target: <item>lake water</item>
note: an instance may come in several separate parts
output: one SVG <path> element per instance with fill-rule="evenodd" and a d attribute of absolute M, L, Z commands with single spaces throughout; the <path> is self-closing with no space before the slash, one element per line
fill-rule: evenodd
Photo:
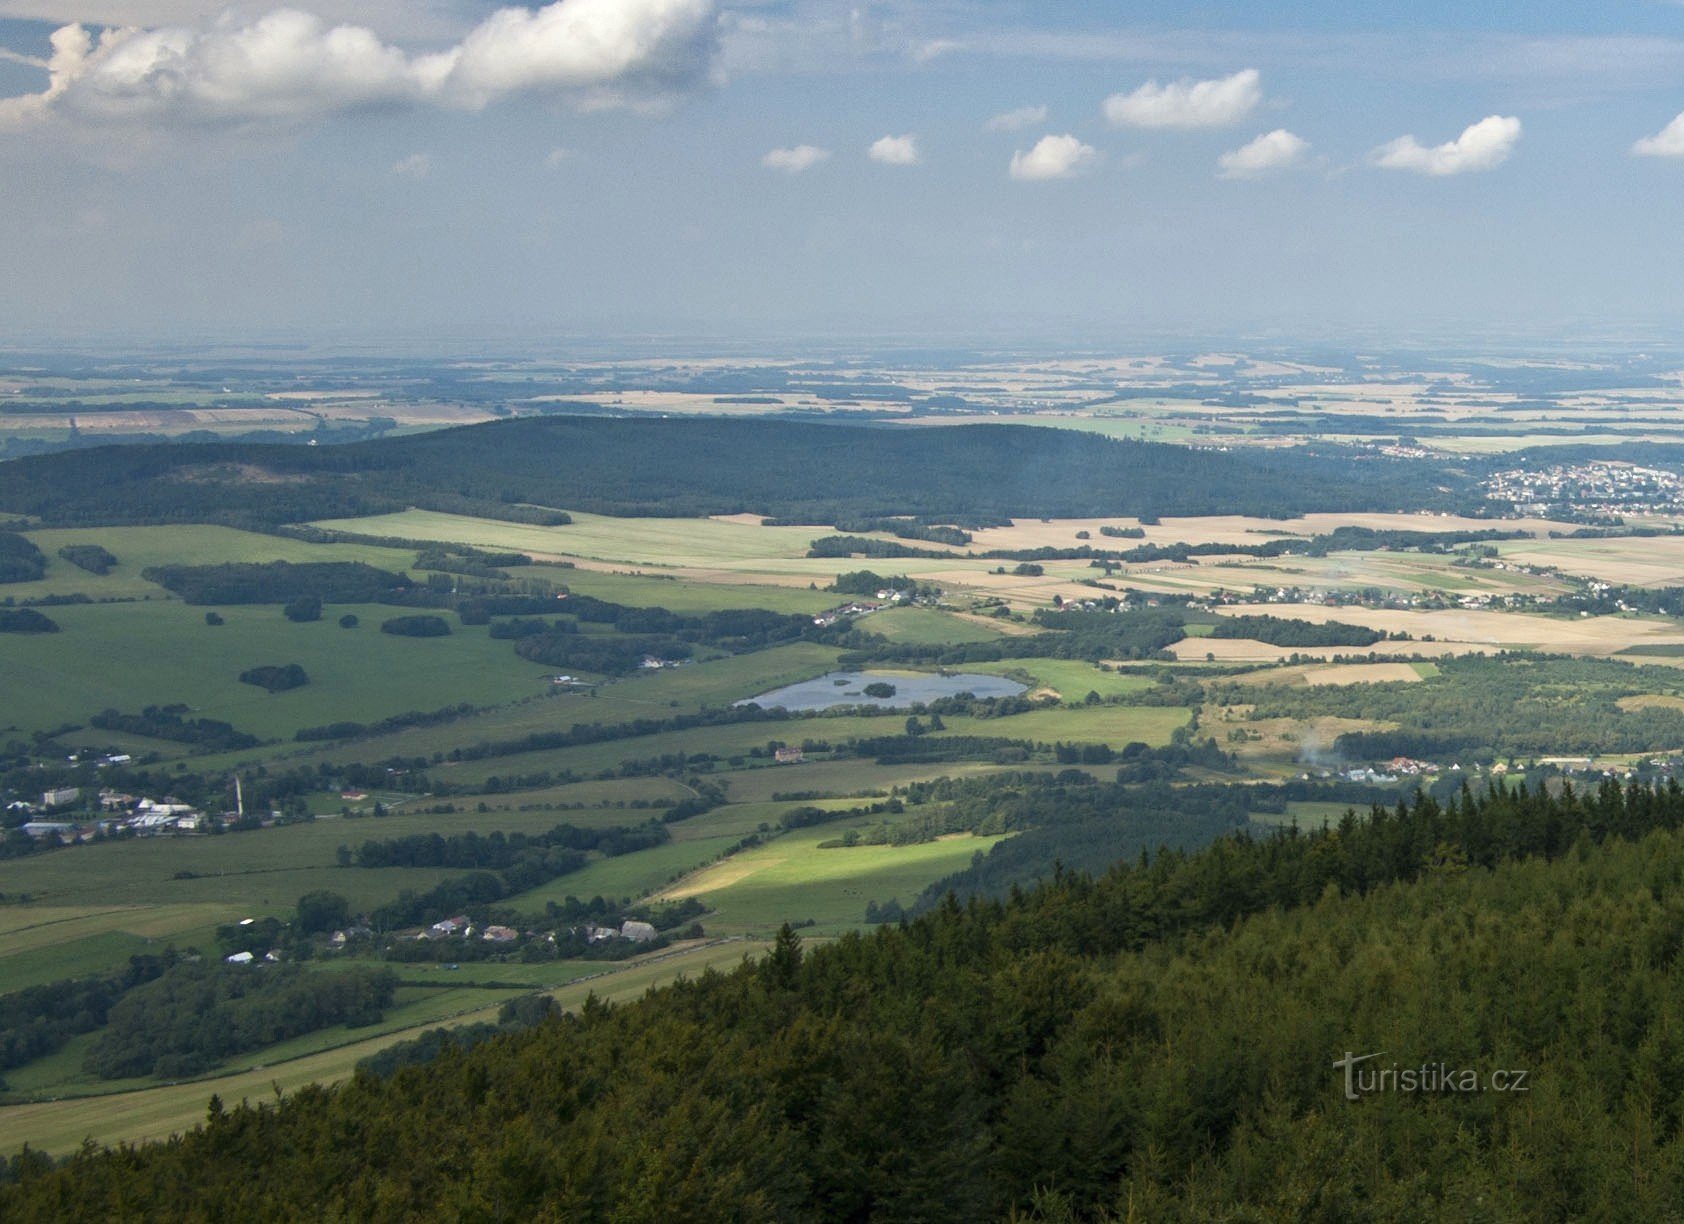
<path fill-rule="evenodd" d="M 814 679 L 782 687 L 735 704 L 755 703 L 767 708 L 782 707 L 794 712 L 813 712 L 844 705 L 870 705 L 893 708 L 902 708 L 968 692 L 979 698 L 1015 696 L 1027 692 L 1026 685 L 999 676 L 969 673 L 942 675 L 931 673 L 892 673 L 864 671 L 860 672 L 832 672 Z M 866 696 L 864 686 L 878 682 L 893 685 L 896 691 L 892 697 L 882 698 Z"/>

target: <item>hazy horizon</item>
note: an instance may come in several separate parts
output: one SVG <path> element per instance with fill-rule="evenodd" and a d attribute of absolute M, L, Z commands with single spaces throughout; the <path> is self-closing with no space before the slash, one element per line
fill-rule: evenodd
<path fill-rule="evenodd" d="M 1426 5 L 1372 14 L 1316 1 L 1258 11 L 1230 0 L 1201 6 L 910 2 L 819 3 L 790 0 L 576 0 L 512 11 L 470 1 L 306 0 L 292 7 L 193 0 L 0 0 L 0 171 L 6 183 L 0 322 L 9 342 L 306 338 L 350 342 L 690 336 L 751 345 L 789 336 L 1117 348 L 1165 337 L 1400 343 L 1661 332 L 1684 323 L 1678 217 L 1684 162 L 1684 5 Z"/>

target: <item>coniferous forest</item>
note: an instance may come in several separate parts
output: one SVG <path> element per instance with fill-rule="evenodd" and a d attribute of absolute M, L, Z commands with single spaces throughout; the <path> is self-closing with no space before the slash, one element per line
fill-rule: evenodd
<path fill-rule="evenodd" d="M 1199 852 L 1163 852 L 1094 877 L 1067 871 L 999 901 L 945 902 L 915 921 L 807 949 L 788 927 L 762 962 L 680 983 L 626 1006 L 597 1005 L 385 1076 L 366 1069 L 347 1085 L 246 1104 L 213 1101 L 203 1126 L 172 1143 L 85 1152 L 63 1166 L 28 1152 L 12 1160 L 0 1191 L 0 1217 L 41 1219 L 1045 1219 L 1665 1219 L 1684 1191 L 1684 894 L 1684 789 L 1609 784 L 1587 793 L 1493 789 L 1351 815 L 1332 827 L 1222 840 Z M 1334 1064 L 1373 1055 L 1368 1080 Z"/>

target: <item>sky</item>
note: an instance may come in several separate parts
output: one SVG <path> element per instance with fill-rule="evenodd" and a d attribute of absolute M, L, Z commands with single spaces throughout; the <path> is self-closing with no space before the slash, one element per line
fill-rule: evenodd
<path fill-rule="evenodd" d="M 1375 4 L 1373 0 L 1191 3 L 969 0 L 561 0 L 546 7 L 502 8 L 469 0 L 298 0 L 296 7 L 175 0 L 0 0 L 0 336 L 14 342 L 294 337 L 475 342 L 692 335 L 739 343 L 854 337 L 911 343 L 1126 344 L 1176 334 L 1287 339 L 1676 334 L 1684 310 L 1684 1 Z"/>

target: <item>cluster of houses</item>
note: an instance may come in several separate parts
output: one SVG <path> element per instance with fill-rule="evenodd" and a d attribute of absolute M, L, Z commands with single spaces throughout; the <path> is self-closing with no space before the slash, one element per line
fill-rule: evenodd
<path fill-rule="evenodd" d="M 1620 462 L 1592 461 L 1533 469 L 1514 469 L 1495 473 L 1482 482 L 1486 498 L 1510 502 L 1522 513 L 1544 516 L 1565 510 L 1602 515 L 1673 513 L 1684 507 L 1684 480 L 1677 473 Z"/>
<path fill-rule="evenodd" d="M 148 836 L 206 832 L 213 821 L 228 826 L 240 820 L 238 813 L 209 815 L 172 797 L 157 799 L 123 793 L 107 788 L 97 792 L 98 815 L 85 811 L 65 811 L 83 802 L 82 787 L 65 787 L 42 792 L 39 804 L 18 800 L 7 805 L 7 811 L 30 816 L 21 826 L 22 832 L 39 839 L 53 838 L 65 844 L 121 834 Z"/>
<path fill-rule="evenodd" d="M 511 944 L 519 941 L 524 933 L 511 927 L 495 924 L 477 925 L 466 914 L 444 919 L 418 931 L 410 933 L 410 937 L 419 940 L 476 939 L 495 944 Z M 587 924 L 568 932 L 594 944 L 613 939 L 621 939 L 639 943 L 653 942 L 659 935 L 652 923 L 635 920 L 626 920 L 617 927 Z M 524 937 L 556 942 L 556 934 L 552 932 L 526 931 Z M 336 932 L 334 938 L 339 947 L 346 941 L 338 938 L 345 932 Z"/>

